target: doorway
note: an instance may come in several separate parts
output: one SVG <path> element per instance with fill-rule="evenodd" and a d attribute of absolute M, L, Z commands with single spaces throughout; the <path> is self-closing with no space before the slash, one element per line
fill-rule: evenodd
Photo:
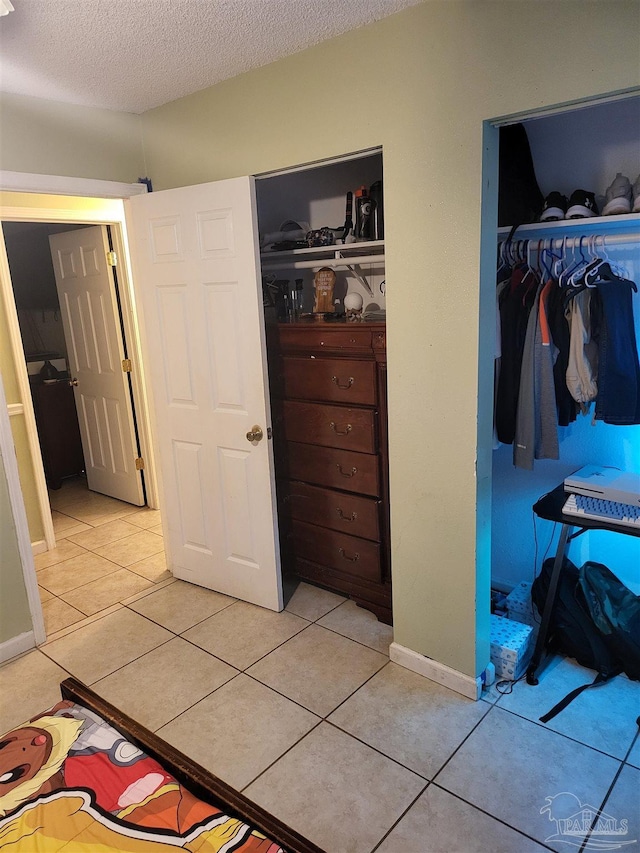
<path fill-rule="evenodd" d="M 114 251 L 118 259 L 118 281 L 121 303 L 119 312 L 127 347 L 127 356 L 132 359 L 133 369 L 128 379 L 135 406 L 140 452 L 144 466 L 147 505 L 151 508 L 158 508 L 158 492 L 150 430 L 150 407 L 141 355 L 140 335 L 126 244 L 126 229 L 123 196 L 132 196 L 141 190 L 135 185 L 106 185 L 101 188 L 90 186 L 86 190 L 99 189 L 102 198 L 58 196 L 6 192 L 2 198 L 1 218 L 3 223 L 15 223 L 15 229 L 48 225 L 59 233 L 97 224 L 110 225 Z M 1 274 L 6 330 L 3 372 L 8 381 L 9 412 L 11 416 L 34 554 L 38 554 L 56 546 L 49 497 L 31 397 L 25 352 L 11 280 L 11 275 L 3 241 L 1 255 Z M 43 341 L 46 350 L 66 349 L 61 324 L 53 308 L 43 316 L 48 321 Z M 119 199 L 107 197 L 118 194 Z M 62 368 L 67 366 L 63 357 Z"/>
<path fill-rule="evenodd" d="M 638 471 L 638 426 L 613 426 L 578 412 L 573 421 L 557 424 L 558 457 L 537 457 L 529 470 L 515 464 L 512 444 L 493 442 L 492 429 L 496 348 L 496 245 L 508 239 L 509 227 L 496 228 L 498 205 L 498 138 L 500 126 L 521 122 L 526 131 L 538 184 L 544 197 L 554 191 L 569 200 L 578 186 L 593 193 L 600 214 L 579 219 L 559 215 L 555 221 L 520 224 L 514 238 L 522 247 L 529 240 L 527 261 L 536 264 L 539 244 L 553 240 L 559 262 L 563 253 L 586 248 L 588 239 L 621 267 L 626 278 L 637 281 L 640 271 L 637 236 L 640 215 L 631 211 L 620 215 L 601 215 L 607 200 L 606 191 L 618 172 L 629 174 L 632 183 L 636 177 L 640 100 L 637 95 L 621 94 L 613 97 L 551 108 L 535 113 L 486 121 L 484 129 L 484 182 L 481 273 L 478 458 L 479 462 L 478 519 L 478 571 L 485 595 L 491 587 L 501 598 L 515 588 L 528 590 L 547 554 L 554 552 L 558 533 L 549 523 L 532 517 L 531 507 L 537 500 L 563 482 L 564 478 L 587 463 Z M 605 553 L 610 568 L 632 588 L 637 582 L 627 568 L 638 564 L 637 542 L 605 532 L 583 538 L 574 547 L 571 559 L 579 563 Z M 633 295 L 637 336 L 640 342 L 638 294 Z"/>
<path fill-rule="evenodd" d="M 57 492 L 68 477 L 83 478 L 90 491 L 140 506 L 145 505 L 143 471 L 135 466 L 140 456 L 133 396 L 128 374 L 122 375 L 119 355 L 128 356 L 115 270 L 107 264 L 111 239 L 109 226 L 83 226 L 48 223 L 5 222 L 3 226 L 6 249 L 48 490 Z M 122 361 L 123 369 L 131 363 Z"/>

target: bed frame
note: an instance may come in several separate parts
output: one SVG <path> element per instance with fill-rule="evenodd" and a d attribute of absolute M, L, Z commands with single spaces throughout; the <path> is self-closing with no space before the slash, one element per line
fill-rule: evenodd
<path fill-rule="evenodd" d="M 133 719 L 119 710 L 75 678 L 71 677 L 63 681 L 60 686 L 63 699 L 71 701 L 91 710 L 115 728 L 132 743 L 158 762 L 194 795 L 206 802 L 222 808 L 226 813 L 251 825 L 279 844 L 288 853 L 325 853 L 321 849 L 214 775 Z"/>

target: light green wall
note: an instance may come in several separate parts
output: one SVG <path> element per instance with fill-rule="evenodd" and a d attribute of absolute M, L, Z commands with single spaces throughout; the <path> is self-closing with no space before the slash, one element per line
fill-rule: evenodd
<path fill-rule="evenodd" d="M 395 641 L 473 676 L 488 662 L 488 537 L 486 505 L 482 506 L 476 530 L 476 454 L 478 418 L 483 436 L 478 460 L 480 493 L 488 499 L 490 453 L 491 333 L 484 334 L 479 384 L 479 316 L 491 324 L 491 293 L 481 303 L 479 291 L 483 120 L 639 86 L 638 40 L 640 4 L 623 0 L 521 0 L 430 0 L 424 4 L 281 61 L 142 115 L 147 168 L 157 189 L 271 170 L 382 144 L 384 148 L 390 423 L 390 449 Z"/>
<path fill-rule="evenodd" d="M 0 94 L 0 168 L 10 171 L 92 178 L 133 183 L 146 175 L 141 141 L 140 117 L 136 115 L 64 104 L 18 95 Z"/>
<path fill-rule="evenodd" d="M 4 461 L 0 453 L 0 644 L 29 631 L 33 628 L 24 581 L 22 565 L 18 549 L 17 535 L 13 517 L 13 511 L 10 503 Z"/>

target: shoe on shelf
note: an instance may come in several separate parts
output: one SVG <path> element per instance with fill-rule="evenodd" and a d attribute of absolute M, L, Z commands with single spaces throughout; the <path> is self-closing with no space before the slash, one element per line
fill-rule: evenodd
<path fill-rule="evenodd" d="M 545 198 L 542 212 L 540 218 L 540 222 L 551 221 L 564 220 L 568 204 L 566 196 L 556 191 L 552 191 Z"/>
<path fill-rule="evenodd" d="M 636 213 L 640 212 L 640 174 L 632 186 L 632 193 L 633 203 L 632 212 Z"/>
<path fill-rule="evenodd" d="M 620 173 L 617 173 L 616 177 L 606 191 L 606 202 L 602 211 L 602 215 L 616 215 L 627 214 L 631 212 L 632 202 L 632 191 L 630 182 L 628 178 Z"/>
<path fill-rule="evenodd" d="M 567 219 L 589 218 L 599 215 L 594 193 L 581 189 L 577 189 L 570 195 L 569 204 L 566 214 Z"/>

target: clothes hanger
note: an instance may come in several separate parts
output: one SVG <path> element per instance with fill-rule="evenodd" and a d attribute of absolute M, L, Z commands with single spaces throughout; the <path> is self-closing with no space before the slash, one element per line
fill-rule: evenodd
<path fill-rule="evenodd" d="M 579 262 L 575 255 L 576 244 L 574 243 L 570 248 L 567 244 L 567 240 L 566 236 L 563 240 L 563 247 L 564 265 L 558 277 L 558 283 L 561 288 L 566 289 L 569 285 L 569 277 L 577 267 Z M 571 257 L 569 260 L 569 254 Z"/>
<path fill-rule="evenodd" d="M 575 288 L 578 287 L 582 288 L 585 284 L 583 276 L 590 263 L 589 259 L 584 255 L 583 246 L 583 241 L 588 239 L 586 235 L 581 235 L 579 242 L 580 261 L 569 277 L 568 282 L 570 286 Z"/>

